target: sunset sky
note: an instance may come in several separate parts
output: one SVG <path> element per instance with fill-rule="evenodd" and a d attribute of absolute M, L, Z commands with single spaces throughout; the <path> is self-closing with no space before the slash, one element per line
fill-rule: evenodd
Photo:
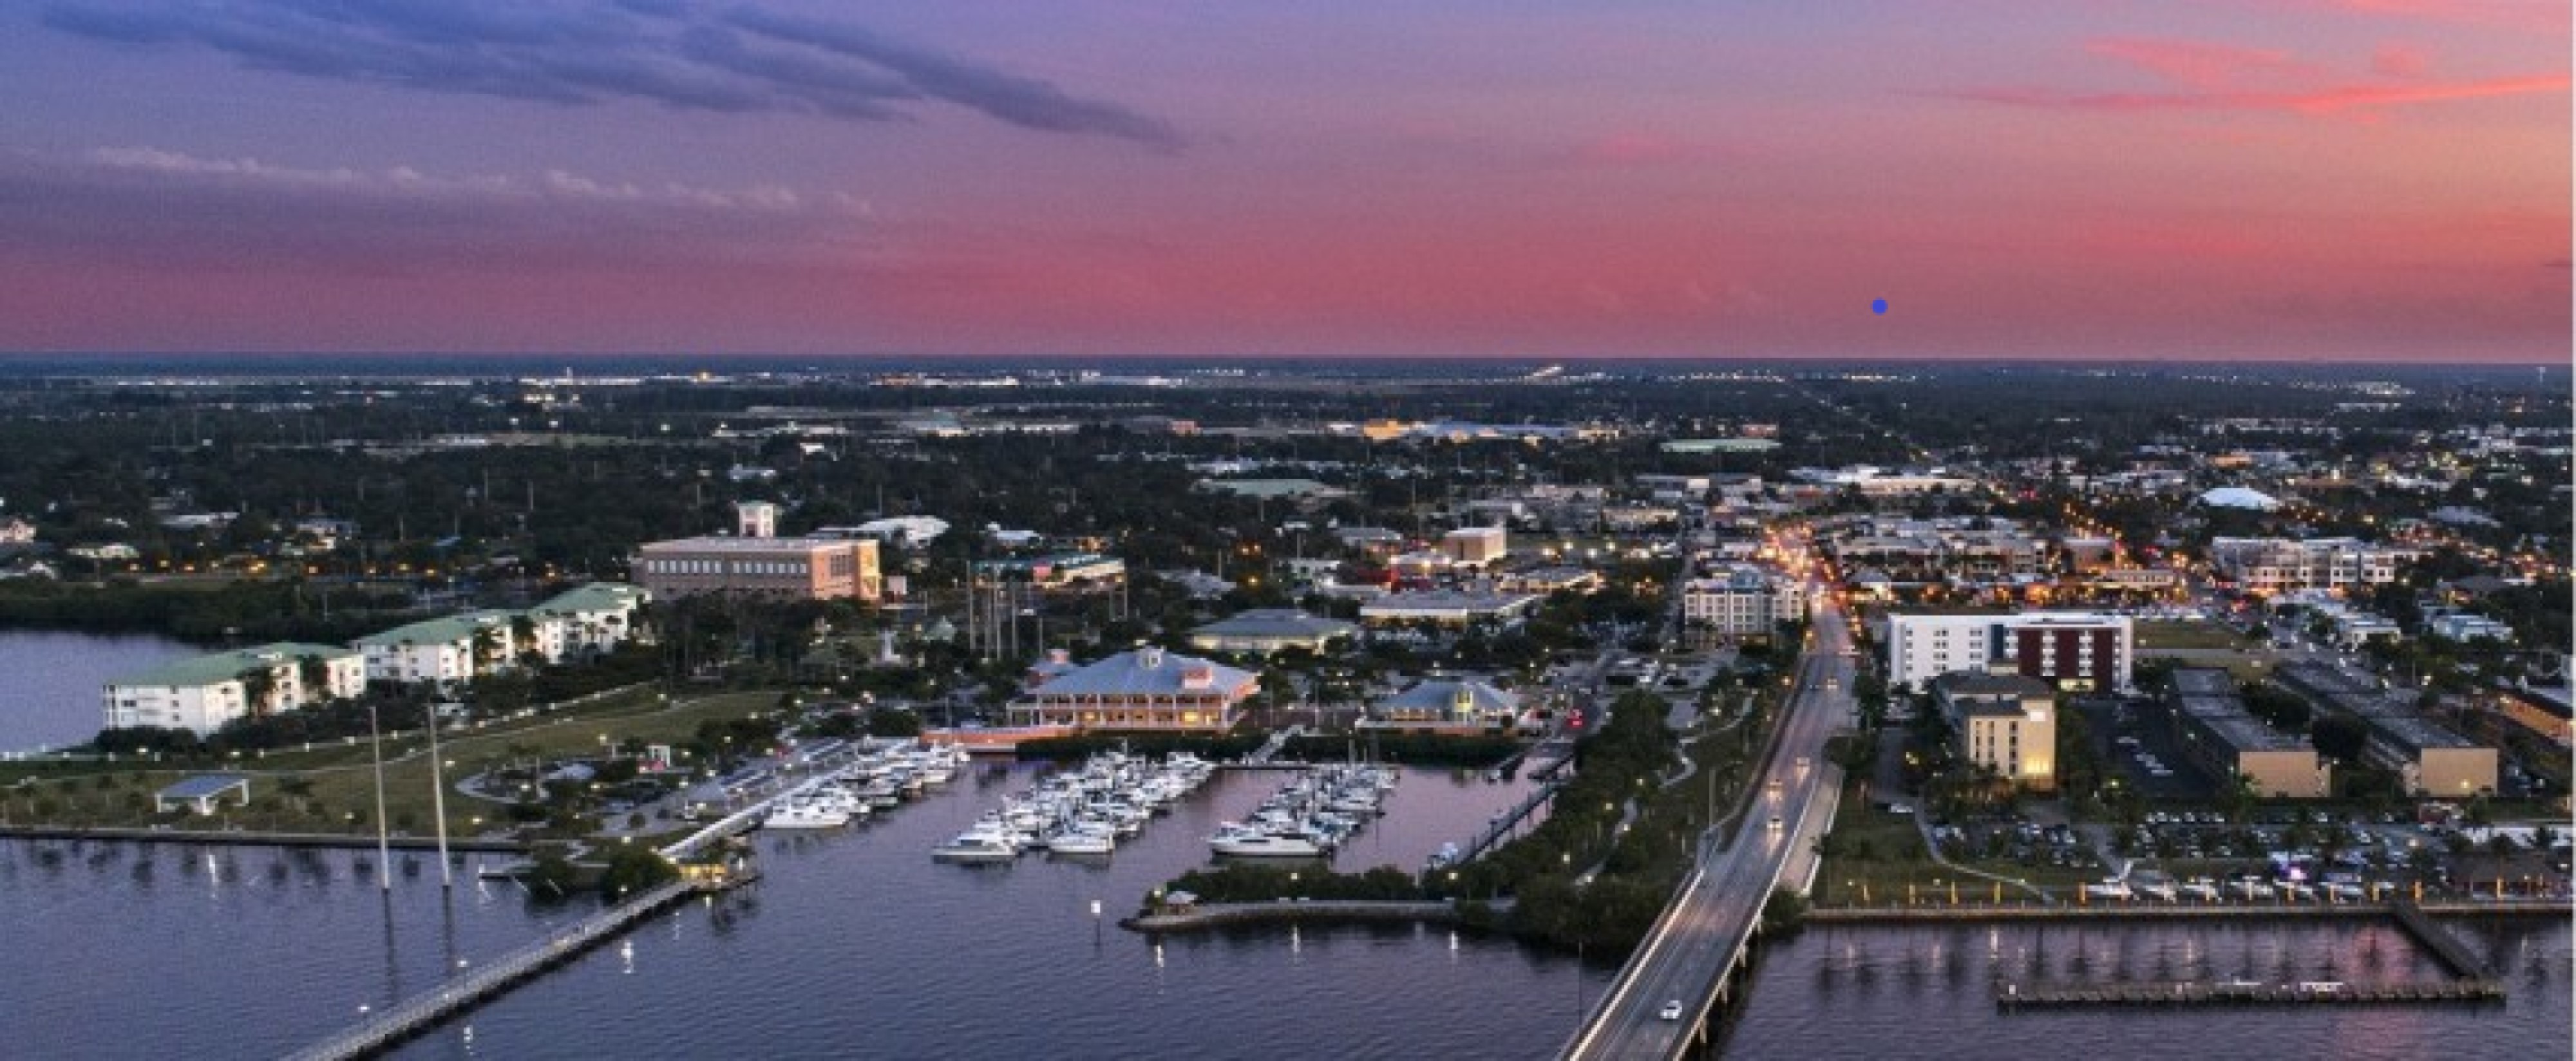
<path fill-rule="evenodd" d="M 0 350 L 1629 357 L 1956 357 L 2567 362 L 2570 348 L 2570 6 L 2562 0 L 2003 0 L 1290 3 L 385 0 L 39 0 L 0 8 Z"/>

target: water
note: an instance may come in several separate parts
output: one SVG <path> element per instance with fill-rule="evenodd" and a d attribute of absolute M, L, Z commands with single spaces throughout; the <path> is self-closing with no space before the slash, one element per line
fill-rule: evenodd
<path fill-rule="evenodd" d="M 996 868 L 933 864 L 926 851 L 1027 781 L 1035 767 L 976 767 L 947 791 L 848 832 L 754 837 L 767 879 L 736 896 L 685 905 L 399 1050 L 409 1059 L 632 1056 L 886 1057 L 1537 1058 L 1552 1056 L 1613 973 L 1509 942 L 1422 926 L 1273 927 L 1149 940 L 1114 926 L 1151 887 L 1206 859 L 1204 835 L 1254 806 L 1284 775 L 1228 771 L 1101 865 L 1030 858 Z M 39 964 L 0 983 L 0 1055 L 54 1057 L 271 1057 L 323 1037 L 464 962 L 486 961 L 579 915 L 585 906 L 531 907 L 514 888 L 466 880 L 443 904 L 428 857 L 396 854 L 391 900 L 378 893 L 368 853 L 157 845 L 0 841 L 0 941 Z M 1726 1057 L 2055 1056 L 2079 1048 L 2096 1057 L 2333 1056 L 2360 1058 L 2569 1056 L 2571 931 L 2564 923 L 2454 923 L 2506 973 L 2510 1001 L 2499 1007 L 2301 1008 L 1996 1012 L 1988 986 L 1996 972 L 2055 979 L 2178 978 L 2427 979 L 2441 974 L 2394 926 L 2358 923 L 1814 928 L 1768 950 L 1721 1041 Z M 1413 770 L 1341 868 L 1414 864 L 1441 843 L 1462 838 L 1527 789 L 1443 771 Z"/>
<path fill-rule="evenodd" d="M 104 635 L 64 631 L 0 630 L 0 673 L 7 681 L 7 695 L 0 699 L 0 753 L 85 742 L 96 735 L 103 723 L 102 687 L 113 678 L 204 651 L 158 635 Z"/>
<path fill-rule="evenodd" d="M 2075 1051 L 2102 1058 L 2298 1057 L 2454 1059 L 2568 1057 L 2571 1049 L 2571 923 L 2460 920 L 2447 924 L 2503 970 L 2508 996 L 2502 1006 L 2212 1007 L 2166 1010 L 2100 1008 L 2002 1013 L 1993 1005 L 1992 979 L 2106 982 L 2120 979 L 2439 980 L 2444 971 L 2393 924 L 2354 922 L 2199 923 L 2104 926 L 1815 927 L 1763 953 L 1749 997 L 1720 1042 L 1727 1057 L 1878 1056 L 1933 1057 L 2061 1056 Z"/>
<path fill-rule="evenodd" d="M 1115 927 L 1152 887 L 1207 859 L 1204 839 L 1221 819 L 1242 817 L 1287 775 L 1226 771 L 1100 865 L 1029 857 L 1003 867 L 933 864 L 926 852 L 1029 779 L 1033 766 L 993 773 L 978 765 L 944 792 L 849 832 L 754 837 L 766 879 L 736 896 L 687 905 L 401 1049 L 410 1058 L 621 1056 L 1232 1057 L 1549 1057 L 1614 972 L 1491 938 L 1414 925 L 1250 929 L 1153 941 Z M 528 907 L 512 890 L 462 884 L 452 912 L 440 903 L 427 857 L 385 903 L 354 854 L 0 841 L 0 934 L 14 953 L 47 955 L 45 976 L 0 979 L 0 1013 L 47 1057 L 268 1057 L 319 1038 L 453 965 L 498 954 L 578 912 Z M 1448 771 L 1411 770 L 1383 817 L 1342 858 L 1348 869 L 1388 862 L 1412 868 L 1442 843 L 1462 839 L 1527 789 Z"/>

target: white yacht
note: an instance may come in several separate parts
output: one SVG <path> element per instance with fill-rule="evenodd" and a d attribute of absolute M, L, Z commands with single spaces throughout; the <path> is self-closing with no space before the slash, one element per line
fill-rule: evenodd
<path fill-rule="evenodd" d="M 1006 862 L 1014 860 L 1018 854 L 1018 846 L 1004 833 L 982 830 L 971 830 L 959 835 L 946 843 L 933 848 L 931 854 L 934 860 L 957 862 Z"/>
<path fill-rule="evenodd" d="M 1282 835 L 1254 828 L 1233 827 L 1223 828 L 1208 841 L 1215 854 L 1236 857 L 1285 857 L 1316 858 L 1325 854 L 1325 849 L 1303 836 Z"/>
<path fill-rule="evenodd" d="M 849 813 L 818 804 L 790 802 L 773 807 L 763 818 L 762 827 L 768 829 L 828 829 L 846 826 L 850 820 Z"/>

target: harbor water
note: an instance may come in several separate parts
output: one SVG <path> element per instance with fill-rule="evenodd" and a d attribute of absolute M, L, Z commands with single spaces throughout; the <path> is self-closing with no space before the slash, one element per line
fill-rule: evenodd
<path fill-rule="evenodd" d="M 1205 840 L 1221 820 L 1243 817 L 1289 774 L 1224 771 L 1105 860 L 1051 860 L 1039 854 L 994 867 L 933 863 L 927 852 L 1029 781 L 1037 767 L 975 765 L 944 791 L 847 831 L 755 834 L 764 880 L 734 895 L 686 905 L 400 1049 L 410 1058 L 649 1056 L 686 1057 L 1548 1057 L 1613 972 L 1495 938 L 1417 925 L 1277 927 L 1152 939 L 1116 927 L 1153 887 L 1209 859 Z M 514 886 L 461 879 L 454 899 L 440 900 L 432 858 L 395 855 L 393 897 L 379 895 L 368 853 L 126 844 L 0 841 L 0 933 L 19 954 L 46 955 L 46 975 L 0 981 L 0 1011 L 13 1015 L 11 1034 L 47 1057 L 270 1057 L 317 1039 L 400 996 L 432 985 L 441 971 L 496 956 L 587 909 L 530 905 Z M 1472 772 L 1414 769 L 1389 797 L 1386 813 L 1340 855 L 1341 867 L 1416 866 L 1442 843 L 1463 839 L 1526 791 L 1527 781 L 1488 782 Z"/>

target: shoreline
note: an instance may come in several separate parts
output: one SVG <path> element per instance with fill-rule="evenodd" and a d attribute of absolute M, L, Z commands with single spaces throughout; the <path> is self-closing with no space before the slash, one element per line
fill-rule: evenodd
<path fill-rule="evenodd" d="M 153 843 L 328 849 L 373 850 L 379 845 L 376 837 L 348 834 L 86 827 L 0 825 L 0 839 L 129 841 Z M 451 837 L 446 844 L 451 853 L 524 853 L 526 849 L 520 841 Z M 434 837 L 402 836 L 385 841 L 390 848 L 408 851 L 435 851 L 438 845 Z"/>

